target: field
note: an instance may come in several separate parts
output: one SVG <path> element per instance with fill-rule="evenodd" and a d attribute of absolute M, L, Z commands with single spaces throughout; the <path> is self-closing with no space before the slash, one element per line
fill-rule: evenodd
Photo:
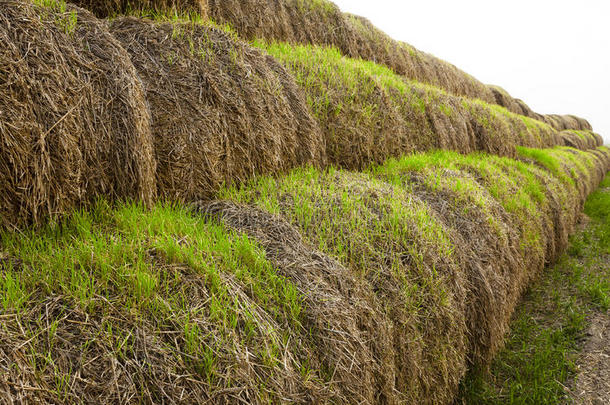
<path fill-rule="evenodd" d="M 598 261 L 606 256 L 606 175 L 610 169 L 610 150 L 582 117 L 537 114 L 497 86 L 487 86 L 448 63 L 390 38 L 360 16 L 346 15 L 327 0 L 243 1 L 123 1 L 0 0 L 0 39 L 8 45 L 0 51 L 0 383 L 0 403 L 407 403 L 428 404 L 514 402 L 554 403 L 571 374 L 569 359 L 590 308 L 608 308 L 607 273 Z M 527 317 L 532 308 L 550 319 L 541 328 Z M 582 225 L 582 208 L 593 219 L 588 231 L 571 237 Z M 534 342 L 527 354 L 517 350 L 524 340 Z M 532 367 L 512 375 L 516 363 Z"/>

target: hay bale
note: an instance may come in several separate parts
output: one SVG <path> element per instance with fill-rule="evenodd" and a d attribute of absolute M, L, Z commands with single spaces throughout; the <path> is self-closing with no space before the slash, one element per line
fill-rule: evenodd
<path fill-rule="evenodd" d="M 579 149 L 583 150 L 594 149 L 598 147 L 603 145 L 603 139 L 600 135 L 588 130 L 567 130 L 559 132 L 559 135 L 562 141 L 562 145 Z"/>
<path fill-rule="evenodd" d="M 532 112 L 527 105 L 519 100 L 513 99 L 508 92 L 499 86 L 489 85 L 489 87 L 493 94 L 495 99 L 495 103 L 505 108 L 514 113 L 527 116 L 529 117 L 531 112 Z"/>
<path fill-rule="evenodd" d="M 297 169 L 287 176 L 262 179 L 228 197 L 233 201 L 251 205 L 261 210 L 273 210 L 296 227 L 306 240 L 326 254 L 336 258 L 362 285 L 366 294 L 355 291 L 350 300 L 361 303 L 367 295 L 375 298 L 371 304 L 375 318 L 389 321 L 391 346 L 387 348 L 372 348 L 375 364 L 364 366 L 369 370 L 380 369 L 390 377 L 376 376 L 373 387 L 362 386 L 363 393 L 382 388 L 382 396 L 372 402 L 405 403 L 447 403 L 453 396 L 466 369 L 467 341 L 464 302 L 465 289 L 462 269 L 459 265 L 459 257 L 454 255 L 440 220 L 425 203 L 405 190 L 374 179 L 366 174 L 332 170 L 327 172 Z M 362 335 L 374 337 L 376 333 L 368 328 L 376 323 L 371 320 L 363 325 Z M 361 356 L 354 360 L 354 368 L 361 368 Z M 314 277 L 307 272 L 303 277 Z"/>
<path fill-rule="evenodd" d="M 299 168 L 287 175 L 257 178 L 244 188 L 223 190 L 220 201 L 193 204 L 202 218 L 172 204 L 158 206 L 151 213 L 131 204 L 114 209 L 100 203 L 92 212 L 76 213 L 59 234 L 51 230 L 42 241 L 36 232 L 11 235 L 5 252 L 0 252 L 0 278 L 14 285 L 0 333 L 0 402 L 18 398 L 31 403 L 175 403 L 415 403 L 428 404 L 451 403 L 467 367 L 484 366 L 499 347 L 518 297 L 543 264 L 559 253 L 558 237 L 566 241 L 582 206 L 581 191 L 590 192 L 610 168 L 610 149 L 602 147 L 588 153 L 570 148 L 530 149 L 529 163 L 483 154 L 462 155 L 445 151 L 407 156 L 365 173 Z M 128 271 L 138 268 L 154 282 L 149 291 Z M 80 264 L 49 271 L 57 259 Z M 41 352 L 53 367 L 36 368 Z M 81 277 L 91 295 L 84 299 L 82 285 L 69 277 Z M 51 389 L 62 375 L 63 390 Z M 107 272 L 95 271 L 106 262 Z M 90 252 L 92 238 L 98 241 Z"/>
<path fill-rule="evenodd" d="M 189 23 L 158 23 L 147 20 L 123 17 L 112 21 L 111 32 L 125 47 L 143 81 L 151 111 L 156 155 L 158 163 L 157 178 L 160 196 L 171 199 L 188 200 L 209 198 L 221 185 L 244 181 L 252 175 L 282 172 L 296 166 L 311 164 L 321 165 L 325 164 L 324 147 L 319 130 L 293 80 L 276 61 L 215 27 Z"/>
<path fill-rule="evenodd" d="M 494 95 L 495 103 L 507 109 L 511 112 L 541 121 L 551 126 L 556 130 L 560 131 L 569 130 L 592 130 L 591 126 L 585 119 L 571 115 L 543 115 L 535 112 L 522 100 L 513 98 L 508 92 L 499 86 L 489 85 L 488 87 Z"/>
<path fill-rule="evenodd" d="M 211 19 L 220 23 L 227 23 L 234 27 L 241 37 L 251 40 L 257 38 L 262 39 L 293 43 L 312 44 L 337 47 L 342 53 L 350 55 L 355 52 L 356 33 L 347 25 L 343 14 L 335 4 L 325 0 L 318 1 L 288 0 L 275 1 L 271 0 L 206 0 Z"/>
<path fill-rule="evenodd" d="M 341 383 L 331 385 L 326 393 L 320 392 L 315 393 L 319 400 L 336 403 L 369 403 L 389 401 L 396 395 L 394 388 L 394 368 L 387 366 L 392 363 L 395 355 L 391 335 L 391 322 L 380 309 L 372 291 L 355 274 L 335 260 L 310 246 L 297 229 L 280 216 L 271 214 L 256 208 L 225 201 L 215 201 L 196 205 L 198 211 L 207 217 L 217 218 L 239 233 L 245 232 L 265 249 L 266 255 L 281 276 L 295 285 L 304 298 L 303 313 L 303 330 L 295 329 L 293 339 L 300 342 L 300 353 L 307 358 L 309 367 L 313 370 L 332 370 L 334 380 Z"/>
<path fill-rule="evenodd" d="M 336 47 L 346 56 L 373 61 L 387 66 L 396 72 L 411 79 L 436 86 L 453 94 L 499 104 L 514 113 L 540 120 L 545 118 L 534 112 L 521 100 L 512 98 L 506 91 L 496 86 L 487 86 L 451 64 L 399 41 L 395 41 L 365 18 L 342 12 L 335 4 L 327 0 L 137 0 L 76 0 L 77 4 L 92 10 L 99 16 L 103 16 L 148 11 L 185 15 L 193 12 L 204 16 L 208 14 L 214 21 L 232 26 L 240 36 L 248 40 L 261 39 L 284 42 Z M 556 130 L 573 129 L 592 129 L 584 119 L 565 116 L 557 120 L 548 120 Z"/>
<path fill-rule="evenodd" d="M 206 0 L 73 0 L 72 3 L 89 10 L 95 14 L 98 18 L 104 18 L 126 13 L 141 12 L 147 13 L 149 12 L 156 13 L 160 12 L 181 15 L 194 13 L 205 18 L 207 14 L 207 7 Z"/>
<path fill-rule="evenodd" d="M 108 32 L 105 25 L 88 12 L 59 2 L 39 7 L 28 1 L 1 0 L 0 5 L 0 37 L 3 45 L 0 52 L 0 91 L 3 95 L 0 104 L 0 213 L 2 226 L 17 226 L 39 222 L 74 209 L 101 196 L 110 199 L 131 198 L 150 203 L 155 196 L 154 163 L 148 110 L 141 83 L 126 52 Z"/>

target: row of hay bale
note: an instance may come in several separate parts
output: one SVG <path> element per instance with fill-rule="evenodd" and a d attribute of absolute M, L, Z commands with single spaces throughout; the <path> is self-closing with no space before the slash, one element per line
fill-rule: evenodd
<path fill-rule="evenodd" d="M 2 39 L 0 89 L 3 96 L 0 102 L 0 178 L 2 182 L 0 212 L 2 227 L 34 223 L 69 211 L 103 196 L 109 199 L 137 199 L 149 204 L 157 198 L 178 199 L 208 198 L 221 184 L 244 180 L 254 174 L 277 173 L 304 164 L 325 165 L 325 155 L 319 128 L 293 78 L 272 58 L 217 29 L 187 24 L 160 25 L 131 18 L 116 19 L 111 27 L 88 12 L 59 0 L 41 1 L 1 0 L 0 5 L 0 35 Z"/>
<path fill-rule="evenodd" d="M 258 241 L 279 273 L 296 286 L 303 295 L 304 325 L 318 344 L 315 352 L 306 351 L 315 368 L 289 391 L 277 394 L 286 398 L 299 398 L 306 402 L 451 404 L 467 368 L 487 366 L 502 343 L 513 309 L 530 281 L 565 249 L 586 198 L 610 169 L 610 149 L 604 147 L 585 152 L 569 148 L 520 150 L 520 160 L 478 154 L 462 155 L 446 151 L 418 154 L 394 160 L 365 173 L 332 170 L 296 169 L 287 175 L 274 178 L 259 178 L 242 188 L 222 191 L 222 201 L 201 204 L 198 208 L 206 217 L 220 218 L 224 224 Z M 327 389 L 316 389 L 306 381 L 320 381 Z M 242 394 L 244 399 L 258 396 L 255 389 Z M 219 382 L 219 391 L 229 382 Z"/>
<path fill-rule="evenodd" d="M 120 17 L 104 23 L 86 11 L 58 0 L 30 1 L 1 0 L 3 17 L 0 34 L 7 45 L 2 51 L 3 74 L 0 83 L 4 96 L 0 113 L 0 177 L 5 186 L 0 191 L 2 227 L 41 222 L 104 196 L 110 199 L 137 199 L 149 204 L 157 198 L 184 200 L 211 198 L 222 184 L 241 182 L 256 174 L 280 173 L 301 165 L 325 166 L 329 164 L 351 169 L 360 169 L 409 152 L 445 148 L 463 152 L 482 151 L 514 157 L 516 145 L 543 147 L 565 143 L 549 125 L 482 102 L 453 96 L 437 88 L 412 82 L 376 63 L 347 58 L 331 48 L 259 43 L 271 56 L 210 25 L 187 22 L 172 22 Z"/>
<path fill-rule="evenodd" d="M 402 155 L 409 152 L 436 149 L 447 149 L 466 153 L 481 151 L 504 156 L 515 156 L 517 145 L 540 148 L 567 144 L 557 129 L 541 121 L 513 113 L 502 107 L 479 100 L 455 96 L 436 87 L 409 80 L 386 67 L 373 62 L 345 57 L 337 49 L 314 46 L 256 41 L 254 45 L 260 47 L 277 59 L 292 73 L 305 94 L 326 138 L 328 161 L 335 165 L 352 169 L 361 169 L 372 163 L 381 163 L 389 157 Z M 603 144 L 602 138 L 588 130 L 577 131 L 587 143 L 568 144 L 575 147 L 594 148 Z"/>
<path fill-rule="evenodd" d="M 591 131 L 585 130 L 565 130 L 558 133 L 562 141 L 563 145 L 583 150 L 589 149 L 593 149 L 599 146 L 603 145 L 603 140 L 602 136 L 598 134 Z"/>
<path fill-rule="evenodd" d="M 572 115 L 544 114 L 535 113 L 523 100 L 513 98 L 508 92 L 499 86 L 489 85 L 495 99 L 495 103 L 505 108 L 514 113 L 539 120 L 551 126 L 555 129 L 560 131 L 567 130 L 592 130 L 590 123 L 583 118 Z"/>
<path fill-rule="evenodd" d="M 414 80 L 439 87 L 453 94 L 473 98 L 478 98 L 489 103 L 496 103 L 514 113 L 543 121 L 557 129 L 591 130 L 590 124 L 584 119 L 568 115 L 544 115 L 533 112 L 522 100 L 515 99 L 503 89 L 497 86 L 487 86 L 453 65 L 404 43 L 392 39 L 365 18 L 343 12 L 333 3 L 326 0 L 119 0 L 75 0 L 76 4 L 94 11 L 98 16 L 103 17 L 134 11 L 170 12 L 174 14 L 196 13 L 210 17 L 219 23 L 228 24 L 236 30 L 239 35 L 248 40 L 261 39 L 272 41 L 335 47 L 346 56 L 368 60 L 388 66 L 399 74 Z"/>
<path fill-rule="evenodd" d="M 0 234 L 0 288 L 2 320 L 0 335 L 0 402 L 128 404 L 153 403 L 331 403 L 335 404 L 376 403 L 452 404 L 459 382 L 469 368 L 485 366 L 500 347 L 517 300 L 530 281 L 565 248 L 584 201 L 610 167 L 610 149 L 603 147 L 588 152 L 564 147 L 552 149 L 519 149 L 519 160 L 477 153 L 469 155 L 440 151 L 410 155 L 360 173 L 334 169 L 297 168 L 284 175 L 258 177 L 242 187 L 223 188 L 219 200 L 196 203 L 192 212 L 178 204 L 156 204 L 149 210 L 138 204 L 109 204 L 101 200 L 92 210 L 73 213 L 61 226 L 51 225 L 37 231 Z"/>

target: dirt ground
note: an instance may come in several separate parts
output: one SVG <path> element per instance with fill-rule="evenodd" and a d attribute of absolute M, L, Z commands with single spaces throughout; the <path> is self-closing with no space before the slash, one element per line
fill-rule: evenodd
<path fill-rule="evenodd" d="M 587 337 L 581 355 L 577 361 L 578 370 L 577 375 L 569 386 L 570 398 L 571 403 L 586 405 L 603 405 L 610 404 L 610 314 L 606 313 L 601 313 L 593 318 L 590 326 L 587 332 Z"/>

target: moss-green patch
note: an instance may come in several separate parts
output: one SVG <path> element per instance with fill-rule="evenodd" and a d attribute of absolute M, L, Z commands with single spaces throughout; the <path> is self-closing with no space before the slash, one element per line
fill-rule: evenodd
<path fill-rule="evenodd" d="M 44 8 L 47 8 L 53 11 L 53 17 L 56 25 L 66 33 L 71 35 L 76 29 L 78 21 L 77 12 L 74 10 L 67 11 L 67 3 L 63 0 L 34 0 L 34 4 Z"/>

